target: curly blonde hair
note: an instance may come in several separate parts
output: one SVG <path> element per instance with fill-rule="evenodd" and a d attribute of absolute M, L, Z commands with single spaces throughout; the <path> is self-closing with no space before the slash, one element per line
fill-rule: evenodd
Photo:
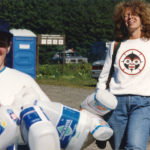
<path fill-rule="evenodd" d="M 150 3 L 146 2 L 143 0 L 132 0 L 128 1 L 123 1 L 119 3 L 116 5 L 113 18 L 114 22 L 115 30 L 114 28 L 115 36 L 115 40 L 120 41 L 124 40 L 129 38 L 128 32 L 125 25 L 123 17 L 125 12 L 126 7 L 127 8 L 130 8 L 132 12 L 138 15 L 139 15 L 140 18 L 142 23 L 142 33 L 141 37 L 146 39 L 150 39 Z"/>

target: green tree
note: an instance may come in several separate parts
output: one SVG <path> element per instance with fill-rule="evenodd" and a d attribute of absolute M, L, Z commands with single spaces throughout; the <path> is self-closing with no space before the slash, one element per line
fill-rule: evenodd
<path fill-rule="evenodd" d="M 0 18 L 4 19 L 10 22 L 12 28 L 24 28 L 28 29 L 32 31 L 36 34 L 66 34 L 66 49 L 70 48 L 74 48 L 83 55 L 87 56 L 90 51 L 93 44 L 99 41 L 113 40 L 113 26 L 112 17 L 114 6 L 117 2 L 122 1 L 120 0 L 62 0 L 0 0 L 0 8 L 1 12 L 0 14 Z M 43 49 L 43 53 L 41 54 L 43 58 L 49 56 L 50 58 L 53 52 L 58 50 L 57 47 L 49 47 L 48 53 L 52 53 L 51 54 L 47 54 L 46 50 Z"/>

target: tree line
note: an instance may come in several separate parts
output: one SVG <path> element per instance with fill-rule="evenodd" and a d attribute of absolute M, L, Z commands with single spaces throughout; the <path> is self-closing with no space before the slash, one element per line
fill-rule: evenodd
<path fill-rule="evenodd" d="M 91 50 L 91 46 L 95 43 L 99 41 L 108 41 L 113 40 L 113 26 L 112 17 L 114 6 L 117 3 L 122 0 L 0 0 L 0 19 L 4 19 L 10 22 L 12 28 L 17 28 L 21 29 L 23 28 L 28 29 L 32 31 L 36 34 L 65 34 L 66 38 L 66 49 L 73 48 L 83 55 L 89 57 L 89 53 Z M 42 60 L 47 60 L 46 56 L 47 57 L 51 57 L 58 50 L 62 50 L 62 46 L 53 46 L 49 47 L 40 47 L 40 56 Z M 48 60 L 46 63 L 50 62 Z"/>

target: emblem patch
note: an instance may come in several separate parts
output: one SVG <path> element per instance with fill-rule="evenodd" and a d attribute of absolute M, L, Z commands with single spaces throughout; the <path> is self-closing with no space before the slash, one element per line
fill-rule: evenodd
<path fill-rule="evenodd" d="M 146 62 L 145 56 L 139 51 L 135 49 L 130 49 L 125 52 L 123 54 L 120 58 L 119 63 L 120 69 L 125 73 L 129 75 L 135 75 L 139 73 L 144 69 Z"/>

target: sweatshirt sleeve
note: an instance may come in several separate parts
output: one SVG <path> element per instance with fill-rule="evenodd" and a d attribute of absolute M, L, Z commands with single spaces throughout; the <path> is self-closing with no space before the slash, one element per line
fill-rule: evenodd
<path fill-rule="evenodd" d="M 40 97 L 40 100 L 43 101 L 48 102 L 52 100 L 45 94 L 45 93 L 41 88 L 37 82 L 31 77 L 28 75 L 27 78 L 26 83 L 26 87 L 31 87 L 37 92 Z"/>
<path fill-rule="evenodd" d="M 112 56 L 113 52 L 114 42 L 111 42 L 113 43 L 109 45 L 107 53 L 104 64 L 102 71 L 100 74 L 100 76 L 99 76 L 97 84 L 96 89 L 105 90 L 106 89 L 106 85 L 108 78 L 111 66 L 112 60 Z"/>
<path fill-rule="evenodd" d="M 35 89 L 39 95 L 40 96 L 40 100 L 43 101 L 47 102 L 51 101 L 51 100 L 41 88 L 37 83 L 38 82 L 34 82 L 34 85 L 33 85 Z"/>

